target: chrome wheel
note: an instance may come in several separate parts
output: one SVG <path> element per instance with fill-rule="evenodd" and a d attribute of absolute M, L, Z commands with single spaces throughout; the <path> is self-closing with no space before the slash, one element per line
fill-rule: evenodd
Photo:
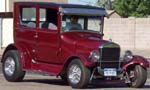
<path fill-rule="evenodd" d="M 70 69 L 69 70 L 69 78 L 70 82 L 74 84 L 78 84 L 80 82 L 81 78 L 81 70 L 79 66 L 77 65 L 72 65 Z"/>
<path fill-rule="evenodd" d="M 3 74 L 6 80 L 10 82 L 18 82 L 22 81 L 25 75 L 25 71 L 22 70 L 22 65 L 20 55 L 18 51 L 19 50 L 7 50 L 9 51 L 5 51 L 7 52 L 5 53 L 3 58 L 2 59 L 2 68 Z"/>
<path fill-rule="evenodd" d="M 8 57 L 7 59 L 6 57 L 6 60 L 4 64 L 4 70 L 5 72 L 8 76 L 12 76 L 14 74 L 15 68 L 15 62 L 13 58 L 12 57 Z"/>
<path fill-rule="evenodd" d="M 70 86 L 72 86 L 72 88 L 79 88 L 77 89 L 81 88 L 79 89 L 84 88 L 88 85 L 90 78 L 91 74 L 90 70 L 86 67 L 84 65 L 81 61 L 80 59 L 73 59 L 69 64 L 69 65 L 67 69 L 67 79 Z"/>

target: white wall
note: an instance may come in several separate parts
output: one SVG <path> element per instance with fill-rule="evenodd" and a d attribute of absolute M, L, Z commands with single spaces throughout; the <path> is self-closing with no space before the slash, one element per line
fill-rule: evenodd
<path fill-rule="evenodd" d="M 2 28 L 2 47 L 7 47 L 7 45 L 10 45 L 8 44 L 13 43 L 13 19 L 3 19 L 2 23 L 3 21 Z"/>
<path fill-rule="evenodd" d="M 0 12 L 5 12 L 5 0 L 1 0 L 0 3 Z"/>
<path fill-rule="evenodd" d="M 6 0 L 5 4 L 6 2 L 6 12 L 10 12 L 10 6 L 9 5 L 11 0 Z"/>

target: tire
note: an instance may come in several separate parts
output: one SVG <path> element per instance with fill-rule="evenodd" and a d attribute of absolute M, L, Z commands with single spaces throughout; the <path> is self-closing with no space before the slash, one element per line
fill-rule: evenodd
<path fill-rule="evenodd" d="M 139 88 L 143 87 L 147 79 L 147 70 L 142 67 L 143 66 L 137 65 L 136 65 L 133 70 L 135 75 L 133 76 L 135 77 L 130 78 L 131 82 L 132 83 L 128 83 L 127 86 L 135 88 Z M 130 77 L 130 74 L 129 75 Z"/>
<path fill-rule="evenodd" d="M 17 50 L 10 50 L 6 52 L 4 56 L 2 66 L 3 74 L 6 80 L 10 82 L 18 82 L 22 81 L 25 75 L 25 71 L 22 70 L 21 61 L 19 53 Z"/>
<path fill-rule="evenodd" d="M 80 60 L 81 59 L 73 59 L 75 60 L 71 61 L 68 67 L 67 74 L 67 79 L 70 86 L 72 86 L 72 88 L 76 88 L 80 89 L 81 88 L 85 88 L 89 82 L 91 74 L 90 70 L 86 67 L 84 66 Z"/>

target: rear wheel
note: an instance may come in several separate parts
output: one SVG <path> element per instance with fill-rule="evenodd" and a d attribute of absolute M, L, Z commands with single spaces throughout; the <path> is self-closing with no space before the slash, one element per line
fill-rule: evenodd
<path fill-rule="evenodd" d="M 4 76 L 7 81 L 13 82 L 17 82 L 22 81 L 25 75 L 25 71 L 22 70 L 21 61 L 20 56 L 17 50 L 9 50 L 11 51 L 7 51 L 4 56 L 3 61 L 2 68 Z"/>
<path fill-rule="evenodd" d="M 90 77 L 91 73 L 90 75 L 90 70 L 82 64 L 82 62 L 78 59 L 73 60 L 71 63 L 70 62 L 67 72 L 68 70 L 67 77 L 68 81 L 69 85 L 70 85 L 74 88 L 85 88 L 89 82 Z"/>
<path fill-rule="evenodd" d="M 133 68 L 134 69 L 129 71 L 129 75 L 131 83 L 126 84 L 130 87 L 138 88 L 143 87 L 147 79 L 147 70 L 142 67 L 143 66 L 137 65 Z"/>

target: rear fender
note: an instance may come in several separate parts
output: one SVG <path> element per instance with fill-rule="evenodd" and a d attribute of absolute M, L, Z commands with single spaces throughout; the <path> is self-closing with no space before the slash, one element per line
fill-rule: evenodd
<path fill-rule="evenodd" d="M 2 61 L 0 62 L 3 62 L 3 59 L 6 52 L 10 50 L 18 50 L 18 51 L 20 55 L 22 66 L 23 69 L 31 69 L 31 58 L 28 50 L 26 49 L 24 49 L 26 48 L 22 46 L 24 45 L 19 45 L 11 44 L 7 46 L 4 52 L 2 57 Z"/>
<path fill-rule="evenodd" d="M 9 44 L 5 49 L 2 56 L 1 62 L 3 62 L 4 59 L 3 59 L 7 51 L 12 50 L 17 50 L 17 47 L 13 44 Z"/>

